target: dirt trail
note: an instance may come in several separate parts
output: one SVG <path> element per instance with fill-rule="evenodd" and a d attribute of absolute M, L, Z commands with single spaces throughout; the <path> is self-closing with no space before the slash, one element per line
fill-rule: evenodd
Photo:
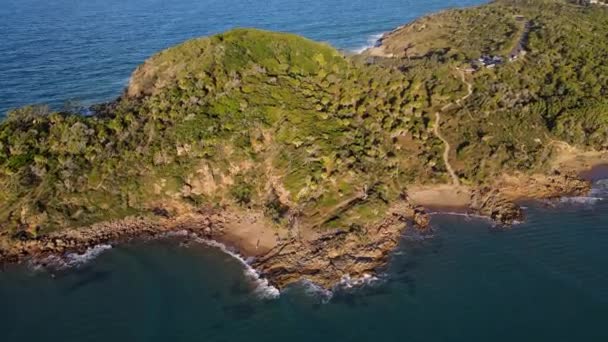
<path fill-rule="evenodd" d="M 460 182 L 458 177 L 452 167 L 449 161 L 450 144 L 441 134 L 439 130 L 441 119 L 441 113 L 451 107 L 453 103 L 450 103 L 441 108 L 441 110 L 435 113 L 436 119 L 434 127 L 434 134 L 444 143 L 445 147 L 443 154 L 444 163 L 449 174 L 453 181 L 454 185 L 460 186 Z M 455 105 L 461 106 L 463 101 L 472 95 L 473 91 L 473 85 L 467 81 L 465 75 L 463 71 L 459 70 L 460 75 L 463 83 L 467 85 L 468 90 L 466 95 L 455 101 Z"/>

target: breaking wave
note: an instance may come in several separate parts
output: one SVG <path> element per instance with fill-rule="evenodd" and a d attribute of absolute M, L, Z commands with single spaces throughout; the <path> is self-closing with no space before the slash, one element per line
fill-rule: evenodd
<path fill-rule="evenodd" d="M 591 196 L 598 197 L 605 199 L 608 195 L 608 179 L 604 179 L 598 181 L 593 184 L 593 187 L 591 191 Z"/>
<path fill-rule="evenodd" d="M 65 257 L 65 261 L 68 267 L 74 267 L 79 266 L 88 262 L 96 258 L 101 254 L 107 250 L 111 249 L 113 246 L 106 244 L 101 244 L 88 249 L 84 253 L 80 254 L 74 253 L 68 253 Z"/>
<path fill-rule="evenodd" d="M 329 290 L 307 279 L 303 279 L 294 284 L 289 286 L 286 291 L 295 290 L 300 291 L 305 295 L 319 301 L 322 304 L 328 304 L 333 298 L 342 294 L 351 294 L 364 289 L 377 286 L 384 283 L 386 277 L 382 276 L 376 276 L 365 274 L 364 276 L 355 278 L 351 277 L 348 275 L 343 276 L 341 280 Z"/>
<path fill-rule="evenodd" d="M 232 257 L 244 266 L 244 274 L 248 280 L 252 282 L 255 286 L 253 292 L 256 297 L 263 299 L 274 299 L 280 297 L 280 291 L 265 279 L 253 268 L 249 264 L 250 260 L 247 260 L 237 253 L 231 250 L 223 244 L 212 240 L 201 238 L 196 235 L 185 230 L 181 230 L 167 233 L 161 236 L 167 238 L 173 237 L 190 238 L 195 242 L 204 244 L 218 249 Z M 76 268 L 81 266 L 96 258 L 106 251 L 113 247 L 107 244 L 101 244 L 88 249 L 83 253 L 67 253 L 63 255 L 51 255 L 41 260 L 32 260 L 30 266 L 35 270 L 49 268 L 57 270 L 64 270 L 70 268 Z"/>
<path fill-rule="evenodd" d="M 260 276 L 260 274 L 251 266 L 247 260 L 237 253 L 229 249 L 223 244 L 216 241 L 202 238 L 195 236 L 195 241 L 218 249 L 234 258 L 244 266 L 244 276 L 255 285 L 254 293 L 258 298 L 265 299 L 277 299 L 280 295 L 280 291 L 275 287 L 269 284 L 268 280 Z"/>
<path fill-rule="evenodd" d="M 383 37 L 384 33 L 379 33 L 381 34 L 375 34 L 368 36 L 367 43 L 367 44 L 361 47 L 353 49 L 352 52 L 359 54 L 370 48 L 377 46 L 380 39 Z"/>
<path fill-rule="evenodd" d="M 559 199 L 559 203 L 572 204 L 591 205 L 595 204 L 600 201 L 604 200 L 604 199 L 600 197 L 586 196 L 577 196 L 573 197 L 563 197 Z"/>
<path fill-rule="evenodd" d="M 374 286 L 378 285 L 382 283 L 382 279 L 383 278 L 367 274 L 365 274 L 361 277 L 357 278 L 351 278 L 349 275 L 343 276 L 339 283 L 334 286 L 334 291 L 348 291 L 355 290 L 370 286 Z"/>
<path fill-rule="evenodd" d="M 30 264 L 35 270 L 48 267 L 59 270 L 63 270 L 69 268 L 74 268 L 79 267 L 98 257 L 100 255 L 113 247 L 107 244 L 101 244 L 96 246 L 89 248 L 83 253 L 68 253 L 62 256 L 54 255 L 49 256 L 39 261 L 34 261 Z"/>
<path fill-rule="evenodd" d="M 430 212 L 429 215 L 437 215 L 456 216 L 463 217 L 468 221 L 477 220 L 481 220 L 490 223 L 491 225 L 495 225 L 496 224 L 490 217 L 482 215 L 468 213 L 458 212 Z M 519 224 L 522 222 L 517 221 L 513 221 L 513 225 Z"/>
<path fill-rule="evenodd" d="M 294 284 L 294 287 L 298 287 L 302 289 L 305 295 L 319 300 L 321 304 L 326 304 L 332 299 L 334 294 L 333 292 L 322 287 L 307 279 L 303 279 Z"/>

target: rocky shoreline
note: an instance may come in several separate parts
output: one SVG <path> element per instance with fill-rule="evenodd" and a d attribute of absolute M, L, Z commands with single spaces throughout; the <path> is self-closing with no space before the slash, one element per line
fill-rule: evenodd
<path fill-rule="evenodd" d="M 0 247 L 0 265 L 11 263 L 19 263 L 29 260 L 42 260 L 47 257 L 64 255 L 68 253 L 74 253 L 81 254 L 96 246 L 106 244 L 121 244 L 135 239 L 156 238 L 165 236 L 169 233 L 179 231 L 186 231 L 210 239 L 220 239 L 223 234 L 222 224 L 225 220 L 221 213 L 215 212 L 206 214 L 196 213 L 178 218 L 150 217 L 131 217 L 119 220 L 101 223 L 78 229 L 71 229 L 33 238 L 21 237 L 11 243 Z"/>
<path fill-rule="evenodd" d="M 425 208 L 414 204 L 405 196 L 402 200 L 393 205 L 384 219 L 366 226 L 326 232 L 305 238 L 292 234 L 283 235 L 273 243 L 261 247 L 259 238 L 253 249 L 251 240 L 247 247 L 243 242 L 244 237 L 236 238 L 233 229 L 235 222 L 247 225 L 241 213 L 223 209 L 203 208 L 195 212 L 175 217 L 167 217 L 164 210 L 155 210 L 152 217 L 132 217 L 120 220 L 96 224 L 81 229 L 71 229 L 34 238 L 23 236 L 0 246 L 0 264 L 18 263 L 30 260 L 41 261 L 51 256 L 61 256 L 70 253 L 82 254 L 99 245 L 113 245 L 146 238 L 162 238 L 173 232 L 187 232 L 196 236 L 223 243 L 247 257 L 256 257 L 251 265 L 272 285 L 280 289 L 301 279 L 306 279 L 328 290 L 345 278 L 365 278 L 376 275 L 387 263 L 392 252 L 397 246 L 403 233 L 409 228 L 423 235 L 431 232 L 430 217 Z M 580 196 L 589 192 L 591 183 L 574 173 L 554 171 L 550 176 L 526 176 L 506 178 L 498 182 L 496 187 L 480 187 L 470 192 L 470 205 L 464 212 L 490 218 L 499 225 L 506 226 L 524 220 L 522 209 L 516 202 L 523 199 L 549 199 L 569 195 Z"/>
<path fill-rule="evenodd" d="M 270 281 L 275 287 L 282 288 L 301 279 L 306 279 L 327 289 L 331 288 L 344 278 L 362 279 L 378 274 L 378 269 L 386 265 L 392 251 L 396 248 L 403 233 L 407 229 L 415 229 L 423 234 L 430 230 L 428 213 L 422 208 L 413 206 L 404 201 L 392 207 L 388 216 L 381 221 L 368 227 L 354 228 L 325 233 L 311 240 L 301 239 L 292 239 L 279 245 L 265 255 L 255 260 L 252 266 L 259 271 L 262 276 Z"/>
<path fill-rule="evenodd" d="M 99 245 L 110 245 L 123 244 L 135 240 L 162 238 L 176 232 L 186 232 L 191 235 L 222 243 L 246 257 L 255 257 L 253 267 L 274 286 L 282 288 L 300 279 L 306 278 L 318 285 L 329 289 L 345 277 L 357 278 L 376 274 L 377 269 L 386 264 L 391 252 L 397 245 L 403 231 L 409 227 L 424 232 L 429 228 L 429 217 L 422 207 L 414 207 L 403 201 L 392 208 L 388 217 L 376 224 L 356 230 L 340 230 L 323 234 L 310 240 L 297 237 L 279 239 L 274 249 L 254 251 L 242 245 L 239 240 L 234 238 L 229 230 L 232 223 L 243 220 L 234 213 L 224 210 L 206 208 L 200 211 L 174 218 L 161 217 L 132 217 L 110 222 L 101 223 L 78 229 L 72 229 L 34 238 L 22 237 L 8 245 L 0 246 L 0 266 L 30 261 L 43 266 L 49 257 L 61 257 L 72 253 L 83 254 Z"/>

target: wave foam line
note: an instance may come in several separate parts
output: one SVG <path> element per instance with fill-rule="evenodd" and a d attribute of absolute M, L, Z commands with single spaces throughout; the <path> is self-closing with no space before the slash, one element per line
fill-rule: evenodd
<path fill-rule="evenodd" d="M 381 34 L 375 34 L 368 36 L 367 40 L 367 44 L 361 47 L 351 50 L 355 53 L 359 54 L 370 48 L 377 46 L 379 40 L 383 37 L 384 33 L 379 33 Z"/>
<path fill-rule="evenodd" d="M 475 214 L 466 213 L 458 212 L 445 212 L 439 211 L 437 212 L 429 212 L 429 215 L 442 215 L 457 216 L 461 216 L 467 218 L 471 218 L 487 220 L 491 220 L 486 216 Z"/>
<path fill-rule="evenodd" d="M 600 201 L 604 200 L 605 199 L 600 197 L 582 196 L 577 196 L 573 197 L 564 197 L 560 198 L 560 202 L 563 203 L 586 204 L 595 204 Z"/>
<path fill-rule="evenodd" d="M 352 278 L 348 275 L 343 276 L 339 283 L 334 287 L 337 290 L 350 290 L 378 284 L 381 279 L 375 276 L 369 274 L 365 274 L 361 277 L 357 278 Z"/>
<path fill-rule="evenodd" d="M 334 294 L 333 292 L 322 287 L 307 279 L 303 279 L 297 282 L 304 289 L 304 293 L 308 296 L 319 299 L 322 304 L 326 304 L 332 299 Z"/>
<path fill-rule="evenodd" d="M 33 261 L 30 265 L 36 270 L 46 267 L 51 267 L 60 270 L 78 267 L 83 265 L 98 257 L 100 255 L 113 247 L 108 244 L 101 244 L 87 249 L 84 253 L 68 253 L 62 256 L 54 255 L 49 256 L 40 261 Z"/>
<path fill-rule="evenodd" d="M 223 244 L 213 240 L 196 237 L 195 241 L 220 249 L 223 252 L 231 256 L 243 265 L 245 269 L 244 272 L 245 276 L 256 285 L 254 292 L 255 295 L 262 299 L 277 299 L 280 295 L 280 291 L 275 287 L 269 284 L 268 280 L 260 276 L 260 274 L 239 254 L 232 251 Z"/>

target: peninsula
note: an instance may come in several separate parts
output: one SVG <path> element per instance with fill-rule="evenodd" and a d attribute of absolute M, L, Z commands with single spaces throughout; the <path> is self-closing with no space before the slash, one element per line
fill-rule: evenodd
<path fill-rule="evenodd" d="M 240 28 L 225 33 L 189 41 L 156 54 L 134 71 L 128 86 L 117 100 L 92 107 L 93 115 L 82 115 L 74 110 L 51 111 L 46 106 L 30 106 L 10 111 L 0 125 L 0 261 L 6 263 L 83 251 L 94 246 L 183 230 L 224 243 L 255 259 L 251 265 L 279 289 L 303 278 L 329 288 L 345 277 L 361 278 L 373 275 L 386 264 L 405 229 L 416 229 L 422 234 L 430 230 L 429 210 L 455 210 L 488 217 L 504 227 L 525 219 L 517 201 L 586 194 L 591 185 L 578 176 L 579 172 L 608 161 L 608 33 L 608 7 L 560 0 L 498 0 L 484 6 L 450 10 L 424 17 L 385 34 L 376 46 L 358 55 L 345 54 L 328 45 L 290 34 Z"/>

